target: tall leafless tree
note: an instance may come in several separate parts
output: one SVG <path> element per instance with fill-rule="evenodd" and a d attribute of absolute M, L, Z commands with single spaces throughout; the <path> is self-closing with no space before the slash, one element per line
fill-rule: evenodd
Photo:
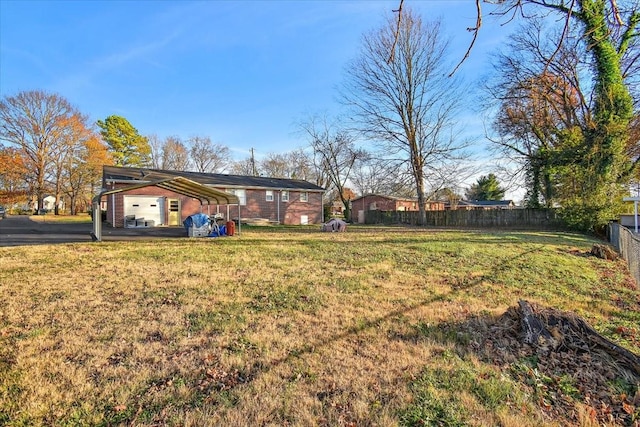
<path fill-rule="evenodd" d="M 300 148 L 288 153 L 287 155 L 290 171 L 289 178 L 303 180 L 311 182 L 316 182 L 317 178 L 314 173 L 313 163 L 313 159 L 311 155 L 303 149 Z"/>
<path fill-rule="evenodd" d="M 358 160 L 355 165 L 350 180 L 357 194 L 361 195 L 370 194 L 381 194 L 402 197 L 415 197 L 415 189 L 411 178 L 411 174 L 407 171 L 398 169 L 396 164 L 391 164 L 385 159 L 381 159 L 373 156 L 372 153 L 367 152 L 365 156 Z"/>
<path fill-rule="evenodd" d="M 58 216 L 63 193 L 68 193 L 69 176 L 74 168 L 73 161 L 78 151 L 84 146 L 86 141 L 91 138 L 98 138 L 98 136 L 91 128 L 88 117 L 77 112 L 65 119 L 61 124 L 57 142 L 52 152 L 51 166 L 52 168 L 51 181 L 53 194 L 55 198 L 54 213 Z M 74 216 L 76 199 L 72 198 L 70 207 Z"/>
<path fill-rule="evenodd" d="M 189 153 L 186 146 L 178 136 L 170 136 L 165 139 L 162 144 L 161 169 L 180 171 L 190 170 L 190 164 Z"/>
<path fill-rule="evenodd" d="M 151 167 L 155 169 L 161 169 L 162 167 L 163 143 L 155 133 L 150 135 L 146 136 L 150 147 L 150 155 Z"/>
<path fill-rule="evenodd" d="M 43 209 L 43 198 L 48 188 L 48 179 L 53 172 L 52 168 L 54 156 L 65 154 L 58 149 L 69 118 L 77 112 L 66 99 L 56 94 L 52 94 L 41 91 L 26 91 L 13 96 L 8 96 L 0 101 L 0 139 L 20 149 L 27 163 L 31 179 L 30 186 L 35 194 L 38 210 Z"/>
<path fill-rule="evenodd" d="M 420 211 L 421 223 L 426 221 L 425 205 L 428 169 L 438 167 L 447 161 L 458 161 L 466 144 L 459 136 L 456 130 L 455 116 L 460 110 L 463 97 L 461 81 L 456 77 L 448 78 L 447 73 L 451 67 L 447 60 L 448 52 L 448 42 L 442 38 L 443 31 L 439 22 L 423 22 L 420 16 L 406 8 L 398 12 L 400 17 L 390 16 L 385 25 L 364 37 L 360 55 L 347 67 L 346 80 L 341 92 L 345 104 L 352 109 L 356 126 L 363 135 L 376 143 L 387 160 L 396 164 L 397 168 L 411 171 Z"/>
<path fill-rule="evenodd" d="M 229 169 L 231 162 L 231 154 L 229 148 L 222 144 L 212 142 L 209 136 L 193 136 L 188 141 L 190 145 L 189 151 L 191 162 L 194 166 L 197 172 L 208 173 L 223 173 Z"/>
<path fill-rule="evenodd" d="M 268 153 L 265 158 L 259 161 L 259 168 L 262 175 L 271 177 L 295 179 L 314 181 L 315 177 L 313 173 L 313 158 L 302 149 L 298 149 L 290 152 L 280 153 Z"/>
<path fill-rule="evenodd" d="M 358 160 L 365 157 L 366 153 L 355 146 L 355 138 L 346 130 L 332 123 L 326 118 L 312 117 L 300 124 L 300 129 L 308 135 L 309 142 L 314 154 L 314 161 L 319 177 L 326 177 L 327 182 L 323 185 L 329 190 L 335 190 L 343 205 L 345 219 L 350 220 L 350 201 L 348 197 L 350 192 L 345 191 L 355 165 Z"/>
<path fill-rule="evenodd" d="M 257 165 L 255 159 L 253 155 L 241 160 L 233 161 L 230 165 L 230 173 L 238 175 L 253 176 L 259 176 L 261 171 L 259 169 L 259 165 Z"/>
<path fill-rule="evenodd" d="M 265 176 L 276 178 L 289 178 L 290 176 L 288 157 L 286 154 L 272 153 L 268 153 L 264 159 L 260 163 L 260 168 L 262 172 Z"/>

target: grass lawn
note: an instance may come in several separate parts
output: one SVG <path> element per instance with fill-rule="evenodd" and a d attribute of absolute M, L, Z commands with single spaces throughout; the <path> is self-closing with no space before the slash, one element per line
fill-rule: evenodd
<path fill-rule="evenodd" d="M 33 215 L 29 216 L 30 220 L 35 222 L 52 223 L 92 223 L 92 217 L 86 213 L 83 213 L 75 215 L 56 215 L 52 213 L 48 213 L 43 215 Z"/>
<path fill-rule="evenodd" d="M 486 233 L 395 228 L 351 227 L 347 233 L 318 233 L 316 228 L 243 227 L 241 237 L 91 243 L 0 248 L 0 425 L 81 425 L 370 426 L 379 425 L 488 426 L 595 425 L 590 402 L 569 376 L 543 376 L 529 356 L 500 365 L 485 359 L 469 324 L 492 324 L 520 299 L 577 313 L 606 337 L 640 354 L 640 292 L 634 288 L 623 261 L 606 261 L 587 255 L 595 240 L 582 235 L 566 233 L 506 232 Z M 629 395 L 627 426 L 639 421 L 640 412 L 631 402 L 639 384 L 628 378 L 607 378 L 608 385 Z M 559 415 L 551 409 L 561 400 L 575 411 Z"/>

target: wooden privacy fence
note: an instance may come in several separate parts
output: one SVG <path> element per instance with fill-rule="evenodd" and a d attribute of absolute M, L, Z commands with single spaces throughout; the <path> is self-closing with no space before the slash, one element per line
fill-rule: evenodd
<path fill-rule="evenodd" d="M 613 222 L 608 225 L 608 237 L 609 241 L 627 262 L 631 273 L 635 279 L 637 284 L 640 285 L 640 237 L 627 228 L 617 223 Z"/>
<path fill-rule="evenodd" d="M 462 228 L 500 228 L 553 230 L 566 228 L 554 209 L 493 209 L 491 210 L 460 210 L 426 211 L 426 226 Z M 390 211 L 370 210 L 365 212 L 365 224 L 403 224 L 418 225 L 419 212 L 413 211 Z"/>

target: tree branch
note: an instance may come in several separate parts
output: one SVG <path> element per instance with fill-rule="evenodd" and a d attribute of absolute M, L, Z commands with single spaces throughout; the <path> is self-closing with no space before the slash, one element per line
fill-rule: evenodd
<path fill-rule="evenodd" d="M 471 42 L 464 56 L 460 62 L 456 66 L 453 71 L 449 75 L 449 77 L 452 77 L 465 60 L 469 57 L 471 51 L 475 43 L 480 29 L 482 24 L 482 16 L 480 0 L 476 0 L 477 16 L 476 27 L 466 29 L 469 31 L 473 31 L 474 34 Z"/>
<path fill-rule="evenodd" d="M 393 12 L 398 14 L 397 25 L 393 45 L 392 45 L 390 54 L 388 59 L 387 62 L 389 64 L 394 60 L 396 47 L 399 36 L 400 29 L 401 23 L 402 12 L 402 8 L 404 0 L 400 0 L 399 6 L 397 10 L 393 10 Z"/>

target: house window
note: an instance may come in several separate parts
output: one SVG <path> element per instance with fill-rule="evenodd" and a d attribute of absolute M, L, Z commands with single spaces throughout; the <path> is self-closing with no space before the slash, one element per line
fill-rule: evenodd
<path fill-rule="evenodd" d="M 303 202 L 308 202 L 308 193 L 306 192 L 301 192 L 300 195 L 300 201 Z"/>
<path fill-rule="evenodd" d="M 286 191 L 281 191 L 281 200 L 284 202 L 288 202 L 289 200 L 289 191 L 288 191 L 284 190 Z"/>
<path fill-rule="evenodd" d="M 266 190 L 266 201 L 268 202 L 272 202 L 274 199 L 274 195 L 273 190 Z"/>
<path fill-rule="evenodd" d="M 245 204 L 246 206 L 246 193 L 245 189 L 227 189 L 226 192 L 227 192 L 234 195 L 238 197 L 240 205 L 244 206 Z"/>

